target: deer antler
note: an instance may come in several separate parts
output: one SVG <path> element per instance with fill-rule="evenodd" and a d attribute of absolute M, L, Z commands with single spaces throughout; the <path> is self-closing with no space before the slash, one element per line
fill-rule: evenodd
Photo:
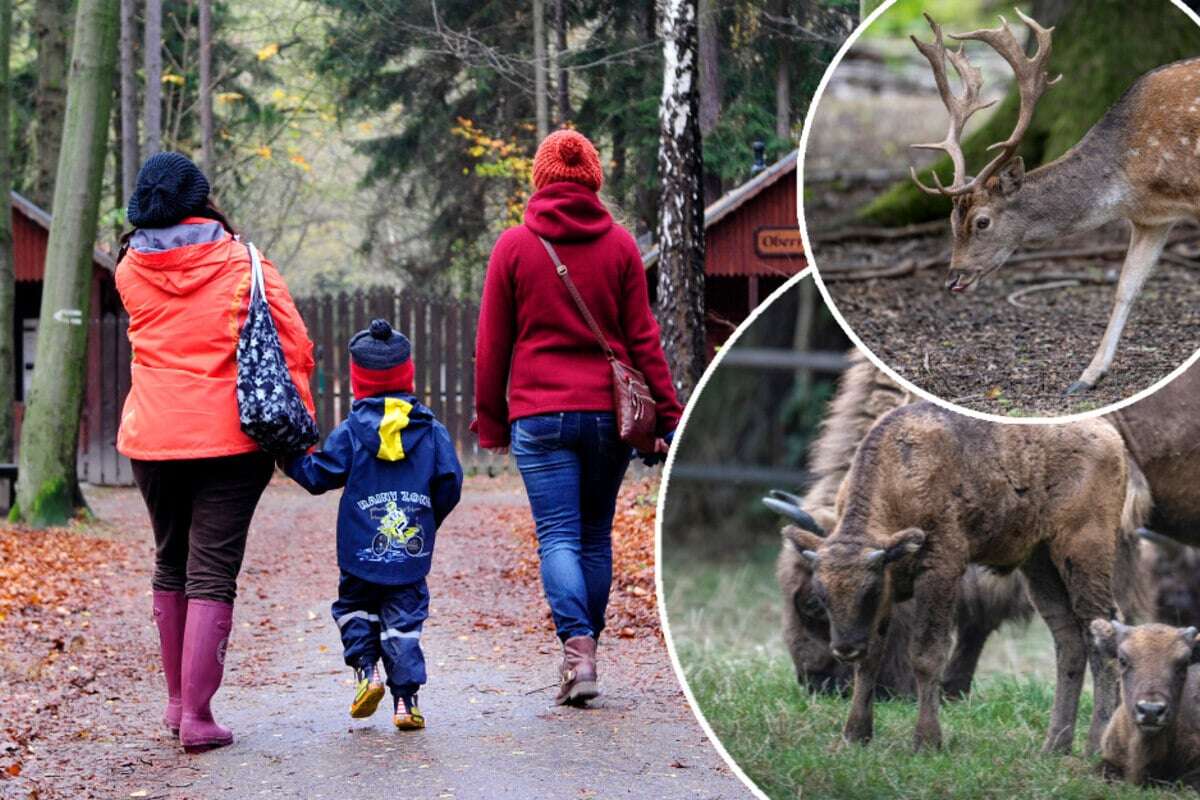
<path fill-rule="evenodd" d="M 988 151 L 1000 148 L 1000 152 L 971 180 L 966 180 L 961 144 L 962 129 L 967 118 L 976 111 L 991 104 L 970 106 L 970 101 L 976 100 L 982 82 L 978 70 L 967 63 L 961 44 L 958 51 L 947 51 L 941 46 L 941 28 L 926 15 L 938 41 L 932 45 L 912 40 L 933 66 L 935 79 L 951 116 L 951 127 L 946 141 L 935 145 L 914 145 L 914 147 L 944 149 L 950 154 L 955 168 L 954 182 L 951 187 L 944 187 L 935 175 L 936 190 L 926 186 L 917 181 L 915 168 L 910 170 L 919 187 L 928 193 L 938 193 L 953 197 L 967 193 L 981 185 L 1015 154 L 1031 122 L 1035 106 L 1047 87 L 1057 83 L 1062 75 L 1050 80 L 1046 68 L 1051 52 L 1053 27 L 1045 28 L 1019 10 L 1014 8 L 1017 15 L 1035 34 L 1038 50 L 1029 58 L 1002 15 L 1000 27 L 948 35 L 957 41 L 974 40 L 986 43 L 1000 54 L 1013 70 L 1018 81 L 1020 108 L 1017 123 L 1009 137 L 988 147 Z M 939 64 L 939 53 L 952 61 L 965 86 L 963 97 L 959 98 L 949 94 L 944 63 Z"/>
<path fill-rule="evenodd" d="M 911 145 L 914 149 L 944 150 L 950 157 L 955 168 L 951 188 L 943 186 L 935 171 L 933 175 L 936 188 L 928 187 L 920 181 L 914 167 L 910 167 L 912 177 L 920 189 L 930 194 L 948 194 L 957 192 L 958 187 L 966 185 L 966 166 L 961 144 L 962 133 L 967 121 L 976 112 L 990 106 L 995 102 L 984 103 L 979 100 L 979 93 L 983 83 L 980 71 L 969 62 L 962 47 L 955 51 L 946 50 L 941 26 L 926 13 L 924 15 L 934 34 L 934 41 L 930 43 L 922 42 L 914 36 L 910 37 L 915 45 L 930 63 L 939 92 L 950 115 L 950 125 L 946 137 L 940 142 Z M 963 85 L 962 95 L 955 95 L 951 90 L 946 69 L 946 60 L 952 64 Z"/>

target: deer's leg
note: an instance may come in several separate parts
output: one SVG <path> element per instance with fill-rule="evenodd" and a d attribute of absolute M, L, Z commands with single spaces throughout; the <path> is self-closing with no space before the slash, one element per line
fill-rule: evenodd
<path fill-rule="evenodd" d="M 1034 606 L 1046 622 L 1055 643 L 1056 665 L 1056 684 L 1049 728 L 1043 747 L 1045 753 L 1069 753 L 1073 742 L 1076 718 L 1087 665 L 1087 650 L 1082 628 L 1073 608 L 1065 583 L 1050 559 L 1046 548 L 1041 546 L 1022 568 L 1028 579 L 1029 590 Z"/>
<path fill-rule="evenodd" d="M 1170 225 L 1144 226 L 1134 224 L 1132 230 L 1130 242 L 1118 283 L 1114 307 L 1101 343 L 1088 367 L 1084 371 L 1078 380 L 1067 389 L 1067 395 L 1082 393 L 1094 387 L 1107 371 L 1114 357 L 1119 340 L 1133 304 L 1153 269 L 1167 240 Z"/>
<path fill-rule="evenodd" d="M 909 654 L 917 687 L 918 715 L 914 735 L 914 749 L 919 750 L 926 748 L 939 749 L 943 741 L 939 718 L 939 708 L 942 696 L 942 679 L 949 653 L 952 637 L 957 596 L 962 569 L 947 574 L 927 573 L 919 578 L 914 588 L 913 600 L 915 607 L 923 610 L 915 619 Z"/>

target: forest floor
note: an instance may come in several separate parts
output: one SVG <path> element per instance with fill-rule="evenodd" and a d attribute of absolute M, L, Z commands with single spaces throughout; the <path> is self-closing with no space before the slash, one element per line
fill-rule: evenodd
<path fill-rule="evenodd" d="M 677 684 L 658 627 L 653 588 L 653 503 L 657 482 L 644 479 L 626 482 L 615 533 L 616 573 L 609 631 L 600 645 L 602 696 L 587 710 L 556 708 L 552 701 L 558 650 L 538 582 L 531 523 L 519 481 L 510 477 L 468 479 L 462 504 L 442 529 L 430 579 L 431 615 L 423 639 L 431 680 L 420 696 L 429 725 L 423 732 L 399 733 L 384 707 L 371 720 L 351 721 L 346 710 L 354 689 L 328 609 L 338 583 L 333 532 L 337 495 L 314 497 L 279 479 L 267 490 L 253 524 L 239 591 L 224 687 L 213 704 L 217 717 L 236 732 L 235 745 L 198 756 L 186 756 L 159 724 L 164 693 L 148 594 L 153 553 L 144 506 L 134 489 L 99 489 L 87 495 L 98 519 L 55 532 L 0 531 L 0 798 L 355 798 L 359 797 L 452 798 L 624 797 L 723 798 L 747 796 L 701 731 Z"/>
<path fill-rule="evenodd" d="M 1196 262 L 1200 232 L 1192 227 L 1189 241 L 1168 247 L 1170 261 L 1161 261 L 1135 303 L 1109 373 L 1093 391 L 1068 398 L 1063 393 L 1089 363 L 1102 338 L 1115 300 L 1115 286 L 1129 234 L 1124 222 L 1047 244 L 1045 250 L 1080 252 L 1111 244 L 1111 252 L 1032 260 L 1010 264 L 982 280 L 974 291 L 954 295 L 945 289 L 949 249 L 949 223 L 916 235 L 881 240 L 852 235 L 830 242 L 829 237 L 853 222 L 853 213 L 887 189 L 887 183 L 855 182 L 843 175 L 835 182 L 805 185 L 804 212 L 816 268 L 838 311 L 865 346 L 903 377 L 937 397 L 971 409 L 1005 416 L 1056 416 L 1104 407 L 1146 389 L 1175 370 L 1200 347 L 1200 262 Z M 907 142 L 935 140 L 944 133 L 945 112 L 929 99 L 903 95 L 886 98 L 823 99 L 814 121 L 805 171 L 827 172 L 852 165 L 854 171 L 895 172 L 908 166 Z M 897 268 L 901 275 L 863 279 L 865 270 Z M 1187 232 L 1181 224 L 1172 235 L 1183 239 Z"/>

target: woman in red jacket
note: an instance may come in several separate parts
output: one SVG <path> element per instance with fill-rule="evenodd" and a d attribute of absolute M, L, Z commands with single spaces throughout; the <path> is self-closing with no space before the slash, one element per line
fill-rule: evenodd
<path fill-rule="evenodd" d="M 596 641 L 603 628 L 612 575 L 611 532 L 617 494 L 632 453 L 615 432 L 611 366 L 567 291 L 539 237 L 551 242 L 618 359 L 642 371 L 655 398 L 660 436 L 669 440 L 682 413 L 659 340 L 659 327 L 651 312 L 643 263 L 632 235 L 615 222 L 597 195 L 603 179 L 598 153 L 590 141 L 576 131 L 562 130 L 549 135 L 538 148 L 532 173 L 536 191 L 528 203 L 523 225 L 506 230 L 495 244 L 487 269 L 476 344 L 476 430 L 482 447 L 513 453 L 524 480 L 537 530 L 542 581 L 564 652 L 557 703 L 579 705 L 596 696 Z"/>
<path fill-rule="evenodd" d="M 127 238 L 116 273 L 117 288 L 130 319 L 128 335 L 132 346 L 131 389 L 123 410 L 117 446 L 131 460 L 135 479 L 148 507 L 156 541 L 153 605 L 168 693 L 164 722 L 190 752 L 229 744 L 233 734 L 213 720 L 209 704 L 221 682 L 238 576 L 252 514 L 273 472 L 273 460 L 240 430 L 236 391 L 235 347 L 247 312 L 251 265 L 247 249 L 209 198 L 209 183 L 194 163 L 177 153 L 158 153 L 141 167 L 127 217 L 135 229 Z M 311 413 L 309 380 L 314 364 L 305 327 L 276 268 L 262 259 L 266 293 L 293 379 Z"/>

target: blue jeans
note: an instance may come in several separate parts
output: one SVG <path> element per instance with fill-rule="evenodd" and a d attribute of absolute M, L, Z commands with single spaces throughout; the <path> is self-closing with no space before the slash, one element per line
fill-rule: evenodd
<path fill-rule="evenodd" d="M 631 449 L 617 438 L 614 414 L 601 412 L 564 412 L 520 418 L 512 424 L 511 451 L 524 480 L 537 532 L 543 588 L 561 641 L 576 636 L 599 636 L 604 627 L 612 576 L 611 531 L 618 491 L 630 459 Z"/>

